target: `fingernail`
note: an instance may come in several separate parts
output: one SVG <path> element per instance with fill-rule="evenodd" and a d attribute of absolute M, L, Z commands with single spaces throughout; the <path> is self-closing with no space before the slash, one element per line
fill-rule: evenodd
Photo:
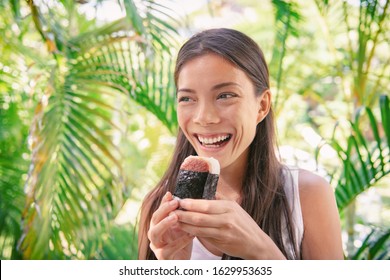
<path fill-rule="evenodd" d="M 185 200 L 180 200 L 180 207 L 185 208 L 186 205 L 188 205 L 187 201 Z"/>
<path fill-rule="evenodd" d="M 176 219 L 176 215 L 174 213 L 170 213 L 168 217 L 167 218 L 168 221 L 171 221 Z"/>
<path fill-rule="evenodd" d="M 169 201 L 169 205 L 174 206 L 172 205 L 177 205 L 178 201 L 177 203 L 177 200 L 173 199 L 174 200 Z"/>

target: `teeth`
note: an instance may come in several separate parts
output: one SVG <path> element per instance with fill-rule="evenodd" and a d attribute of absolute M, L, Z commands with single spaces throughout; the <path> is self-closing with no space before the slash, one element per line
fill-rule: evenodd
<path fill-rule="evenodd" d="M 214 144 L 225 140 L 230 137 L 228 136 L 230 135 L 223 135 L 225 136 L 220 136 L 212 138 L 207 138 L 199 136 L 198 135 L 198 139 L 201 143 L 211 145 L 209 144 Z"/>

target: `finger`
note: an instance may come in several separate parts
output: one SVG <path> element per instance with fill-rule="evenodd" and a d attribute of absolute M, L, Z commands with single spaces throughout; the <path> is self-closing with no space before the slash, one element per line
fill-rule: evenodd
<path fill-rule="evenodd" d="M 170 212 L 171 212 L 179 207 L 179 202 L 173 198 L 172 194 L 168 192 L 163 198 L 159 207 L 153 214 L 151 220 L 151 226 L 155 225 L 168 216 Z"/>
<path fill-rule="evenodd" d="M 193 199 L 183 199 L 179 201 L 180 207 L 188 211 L 195 212 L 213 214 L 221 214 L 227 212 L 226 201 L 216 200 Z"/>
<path fill-rule="evenodd" d="M 162 248 L 158 249 L 157 249 L 155 253 L 158 259 L 168 260 L 169 259 L 173 259 L 176 254 L 180 251 L 182 250 L 192 242 L 194 238 L 195 237 L 189 234 L 187 234 L 177 239 L 173 242 L 171 242 Z"/>
<path fill-rule="evenodd" d="M 177 239 L 173 242 L 171 242 L 168 246 L 172 251 L 176 252 L 182 250 L 192 242 L 195 236 L 190 234 L 186 234 Z"/>
<path fill-rule="evenodd" d="M 168 191 L 163 197 L 160 203 L 160 206 L 167 202 L 169 202 L 173 200 L 174 200 L 174 196 L 171 194 L 172 193 Z"/>
<path fill-rule="evenodd" d="M 205 227 L 188 224 L 180 223 L 180 228 L 192 236 L 194 236 L 216 240 L 221 239 L 219 238 L 224 238 L 225 231 L 221 231 L 221 229 L 216 227 Z"/>
<path fill-rule="evenodd" d="M 226 223 L 226 218 L 224 218 L 223 214 L 208 214 L 196 212 L 186 211 L 176 210 L 174 213 L 177 215 L 179 223 L 176 225 L 180 226 L 180 224 L 186 224 L 198 227 L 209 227 L 218 228 L 222 226 Z M 180 229 L 182 229 L 181 226 Z"/>
<path fill-rule="evenodd" d="M 161 203 L 171 200 L 172 200 L 172 196 L 173 197 L 171 193 L 168 191 L 163 197 Z"/>
<path fill-rule="evenodd" d="M 174 213 L 168 216 L 157 224 L 150 228 L 148 232 L 148 238 L 155 248 L 158 248 L 166 245 L 168 240 L 164 240 L 164 235 L 167 231 L 168 230 L 178 221 L 178 216 Z M 167 239 L 170 237 L 165 237 Z"/>

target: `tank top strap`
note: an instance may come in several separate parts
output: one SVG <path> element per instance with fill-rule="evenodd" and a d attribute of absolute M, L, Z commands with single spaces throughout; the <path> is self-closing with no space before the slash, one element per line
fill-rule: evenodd
<path fill-rule="evenodd" d="M 285 180 L 284 189 L 288 203 L 290 208 L 293 226 L 293 230 L 296 244 L 294 244 L 297 249 L 297 257 L 300 258 L 301 251 L 301 246 L 303 237 L 304 229 L 302 213 L 300 200 L 298 179 L 299 173 L 299 168 L 291 166 L 285 166 L 284 170 L 284 174 Z M 287 224 L 283 218 L 283 237 L 284 245 L 289 251 L 292 257 L 293 253 L 293 245 L 289 241 L 288 235 Z"/>

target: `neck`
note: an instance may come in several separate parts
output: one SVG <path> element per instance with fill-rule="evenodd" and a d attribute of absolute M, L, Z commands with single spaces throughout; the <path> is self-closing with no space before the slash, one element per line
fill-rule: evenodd
<path fill-rule="evenodd" d="M 242 188 L 243 180 L 246 173 L 247 165 L 247 154 L 243 153 L 234 163 L 228 166 L 221 169 L 220 176 L 218 184 L 218 192 L 228 199 L 239 201 L 241 200 Z"/>

